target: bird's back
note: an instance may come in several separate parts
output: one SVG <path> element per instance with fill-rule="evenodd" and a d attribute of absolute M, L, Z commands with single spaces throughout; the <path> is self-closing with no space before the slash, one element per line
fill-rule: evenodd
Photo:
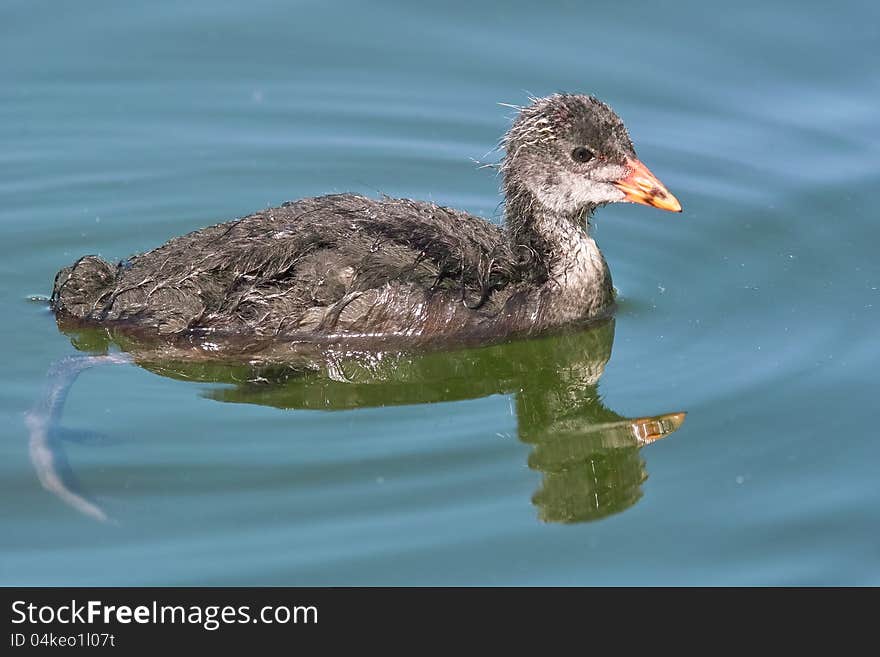
<path fill-rule="evenodd" d="M 58 273 L 51 299 L 57 314 L 90 324 L 128 326 L 165 335 L 192 332 L 270 336 L 410 335 L 437 332 L 460 332 L 465 324 L 481 325 L 498 316 L 501 301 L 497 291 L 517 287 L 517 268 L 503 229 L 480 218 L 433 204 L 389 198 L 375 199 L 346 194 L 304 199 L 178 237 L 153 250 L 113 265 L 89 255 Z"/>

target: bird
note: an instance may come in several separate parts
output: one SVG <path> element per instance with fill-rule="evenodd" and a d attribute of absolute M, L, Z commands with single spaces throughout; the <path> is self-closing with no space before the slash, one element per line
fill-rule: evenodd
<path fill-rule="evenodd" d="M 638 158 L 623 121 L 609 106 L 592 95 L 556 93 L 521 106 L 500 143 L 504 225 L 432 202 L 344 193 L 305 198 L 176 237 L 157 248 L 112 264 L 95 255 L 84 256 L 57 273 L 49 303 L 60 325 L 103 328 L 171 344 L 208 350 L 224 340 L 257 345 L 273 339 L 313 344 L 381 344 L 488 343 L 520 336 L 532 336 L 609 317 L 615 307 L 615 293 L 608 265 L 590 232 L 594 210 L 609 203 L 630 202 L 681 213 L 681 204 Z"/>

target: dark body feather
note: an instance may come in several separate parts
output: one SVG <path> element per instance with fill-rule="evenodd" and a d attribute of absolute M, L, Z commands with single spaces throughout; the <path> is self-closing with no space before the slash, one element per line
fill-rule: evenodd
<path fill-rule="evenodd" d="M 527 250 L 517 255 L 503 229 L 480 218 L 432 204 L 386 198 L 378 200 L 347 194 L 305 199 L 175 238 L 158 248 L 113 266 L 92 255 L 57 273 L 51 302 L 57 314 L 88 324 L 151 331 L 166 336 L 185 334 L 258 336 L 313 340 L 361 339 L 398 337 L 417 342 L 454 337 L 465 340 L 541 330 L 554 320 L 541 318 L 546 295 L 539 292 L 547 278 L 546 267 L 536 266 Z"/>

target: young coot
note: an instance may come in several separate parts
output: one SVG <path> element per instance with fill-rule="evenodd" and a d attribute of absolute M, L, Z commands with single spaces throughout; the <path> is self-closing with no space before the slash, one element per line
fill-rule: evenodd
<path fill-rule="evenodd" d="M 489 341 L 513 335 L 532 334 L 609 314 L 615 298 L 606 261 L 588 231 L 590 218 L 597 206 L 628 200 L 679 213 L 681 205 L 638 159 L 621 119 L 605 103 L 586 95 L 556 94 L 522 107 L 503 141 L 505 152 L 501 168 L 505 198 L 505 227 L 499 227 L 479 217 L 427 202 L 342 194 L 303 199 L 177 237 L 158 248 L 113 265 L 96 256 L 85 256 L 57 274 L 50 303 L 60 321 L 119 329 L 165 338 L 188 336 L 238 336 L 338 342 L 383 339 L 422 341 Z"/>

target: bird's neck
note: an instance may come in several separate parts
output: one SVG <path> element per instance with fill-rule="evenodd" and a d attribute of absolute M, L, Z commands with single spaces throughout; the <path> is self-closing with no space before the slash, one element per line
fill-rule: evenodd
<path fill-rule="evenodd" d="M 560 312 L 577 316 L 585 314 L 593 315 L 613 303 L 613 290 L 609 270 L 599 247 L 588 232 L 588 220 L 593 208 L 587 208 L 580 217 L 562 215 L 539 203 L 528 190 L 514 189 L 506 185 L 507 198 L 505 218 L 511 245 L 533 280 L 543 280 L 544 293 L 558 302 Z"/>

